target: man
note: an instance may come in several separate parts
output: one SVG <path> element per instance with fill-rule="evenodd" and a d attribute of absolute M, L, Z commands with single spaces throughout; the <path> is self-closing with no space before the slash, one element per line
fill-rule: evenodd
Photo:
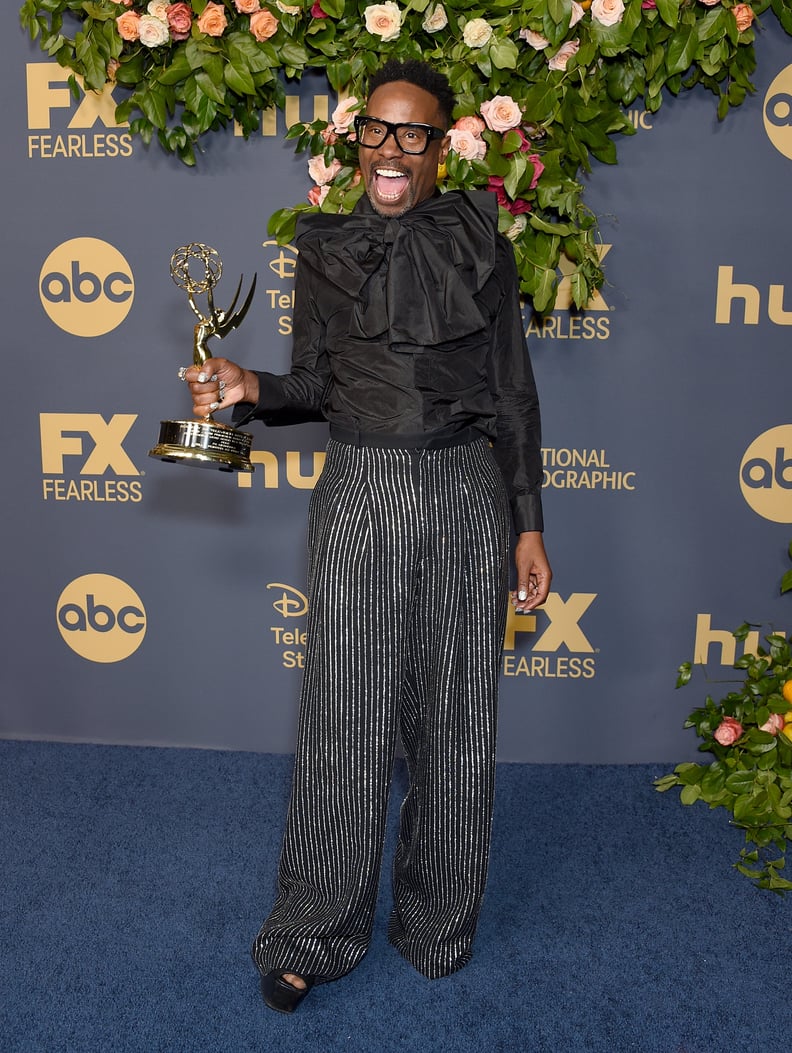
<path fill-rule="evenodd" d="M 315 983 L 336 979 L 353 969 L 368 948 L 376 898 L 394 751 L 400 736 L 411 784 L 402 808 L 394 871 L 389 940 L 421 973 L 434 979 L 468 963 L 486 880 L 494 777 L 497 680 L 508 593 L 509 506 L 516 533 L 516 589 L 511 602 L 523 613 L 545 602 L 552 576 L 542 542 L 539 418 L 535 386 L 523 335 L 516 270 L 510 244 L 496 232 L 497 208 L 493 194 L 436 193 L 437 167 L 446 157 L 453 99 L 447 80 L 422 62 L 388 63 L 372 78 L 365 114 L 355 121 L 365 195 L 351 216 L 312 215 L 301 221 L 296 239 L 300 253 L 296 279 L 292 371 L 284 377 L 251 372 L 219 358 L 187 371 L 197 415 L 203 416 L 223 401 L 272 422 L 319 413 L 331 422 L 326 466 L 312 495 L 309 522 L 308 638 L 293 788 L 279 870 L 279 895 L 253 946 L 265 1003 L 291 1013 Z"/>

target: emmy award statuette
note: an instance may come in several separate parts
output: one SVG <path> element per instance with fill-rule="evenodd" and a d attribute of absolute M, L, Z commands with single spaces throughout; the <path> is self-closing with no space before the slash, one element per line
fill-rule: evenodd
<path fill-rule="evenodd" d="M 200 367 L 213 355 L 206 345 L 211 336 L 221 339 L 242 323 L 252 301 L 256 284 L 255 274 L 248 295 L 241 307 L 235 311 L 242 285 L 241 277 L 232 302 L 227 310 L 219 310 L 214 306 L 213 291 L 222 276 L 222 260 L 215 249 L 200 243 L 193 243 L 175 250 L 171 259 L 170 271 L 173 281 L 188 293 L 189 305 L 199 321 L 194 327 L 193 363 Z M 253 435 L 214 420 L 211 413 L 205 417 L 188 420 L 161 420 L 158 444 L 149 452 L 149 456 L 163 460 L 225 471 L 253 472 L 254 468 L 249 457 Z M 194 299 L 201 294 L 206 294 L 207 313 L 202 313 Z M 202 271 L 200 277 L 190 273 L 191 266 Z"/>

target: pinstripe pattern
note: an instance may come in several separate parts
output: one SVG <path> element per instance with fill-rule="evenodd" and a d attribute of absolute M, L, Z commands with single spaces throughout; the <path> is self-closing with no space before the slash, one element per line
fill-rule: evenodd
<path fill-rule="evenodd" d="M 486 877 L 493 790 L 498 663 L 505 622 L 507 591 L 508 508 L 502 478 L 486 441 L 436 450 L 360 448 L 330 440 L 325 468 L 311 498 L 308 638 L 293 786 L 279 871 L 279 896 L 254 945 L 253 958 L 263 972 L 275 969 L 335 979 L 355 967 L 368 947 L 379 877 L 387 803 L 397 734 L 401 734 L 411 786 L 402 808 L 393 879 L 395 905 L 389 928 L 389 939 L 420 972 L 432 978 L 452 972 L 468 962 Z"/>

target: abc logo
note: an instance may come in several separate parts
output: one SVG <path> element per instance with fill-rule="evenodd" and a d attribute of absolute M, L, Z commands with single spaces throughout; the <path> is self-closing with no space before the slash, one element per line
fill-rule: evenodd
<path fill-rule="evenodd" d="M 49 254 L 41 270 L 39 285 L 41 302 L 50 319 L 60 328 L 71 334 L 82 337 L 91 337 L 105 334 L 116 328 L 126 317 L 134 299 L 134 282 L 129 264 L 118 250 L 106 242 L 93 238 L 75 238 L 61 244 Z"/>
<path fill-rule="evenodd" d="M 792 159 L 792 64 L 781 71 L 771 84 L 765 97 L 764 106 L 764 126 L 769 139 L 778 151 L 788 158 Z"/>
<path fill-rule="evenodd" d="M 120 579 L 106 574 L 88 574 L 75 579 L 62 591 L 57 604 L 57 620 L 59 631 L 68 646 L 81 657 L 93 662 L 106 663 L 117 662 L 127 658 L 140 646 L 146 631 L 146 615 L 140 598 L 130 586 Z"/>
<path fill-rule="evenodd" d="M 743 496 L 751 508 L 762 517 L 778 523 L 792 523 L 792 425 L 781 425 L 767 431 L 754 440 L 745 453 L 740 468 L 740 483 Z"/>

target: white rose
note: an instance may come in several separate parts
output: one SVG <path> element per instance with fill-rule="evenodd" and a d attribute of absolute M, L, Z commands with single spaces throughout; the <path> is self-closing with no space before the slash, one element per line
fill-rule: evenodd
<path fill-rule="evenodd" d="M 169 5 L 169 0 L 150 0 L 147 7 L 148 14 L 161 21 L 167 23 L 167 9 Z"/>
<path fill-rule="evenodd" d="M 510 227 L 504 232 L 506 237 L 512 241 L 516 241 L 525 230 L 527 225 L 527 216 L 524 214 L 520 214 L 514 217 L 514 221 Z"/>
<path fill-rule="evenodd" d="M 536 50 L 542 50 L 549 45 L 549 40 L 541 34 L 529 29 L 521 29 L 518 36 Z"/>
<path fill-rule="evenodd" d="M 423 29 L 431 34 L 439 31 L 446 27 L 448 23 L 448 18 L 445 10 L 442 4 L 437 4 L 431 11 L 431 13 L 427 13 L 424 18 L 422 24 Z"/>
<path fill-rule="evenodd" d="M 367 32 L 379 36 L 385 42 L 396 39 L 399 35 L 401 22 L 401 12 L 397 5 L 391 0 L 385 0 L 384 3 L 371 5 L 365 8 L 364 14 Z"/>
<path fill-rule="evenodd" d="M 553 70 L 566 70 L 568 60 L 579 50 L 580 44 L 579 40 L 577 39 L 571 41 L 567 41 L 554 56 L 549 59 L 548 64 L 549 68 Z"/>
<path fill-rule="evenodd" d="M 591 9 L 591 14 L 593 19 L 606 26 L 611 26 L 621 22 L 624 14 L 625 6 L 623 0 L 592 0 Z"/>
<path fill-rule="evenodd" d="M 492 28 L 487 21 L 479 17 L 468 22 L 465 26 L 463 33 L 463 39 L 465 44 L 471 48 L 482 48 L 490 39 L 493 32 Z"/>
<path fill-rule="evenodd" d="M 142 44 L 151 48 L 167 43 L 169 40 L 169 29 L 167 23 L 147 14 L 141 16 L 139 24 L 139 39 Z"/>
<path fill-rule="evenodd" d="M 572 12 L 570 20 L 570 28 L 574 27 L 584 16 L 585 12 L 581 4 L 576 1 L 578 0 L 572 0 Z"/>

